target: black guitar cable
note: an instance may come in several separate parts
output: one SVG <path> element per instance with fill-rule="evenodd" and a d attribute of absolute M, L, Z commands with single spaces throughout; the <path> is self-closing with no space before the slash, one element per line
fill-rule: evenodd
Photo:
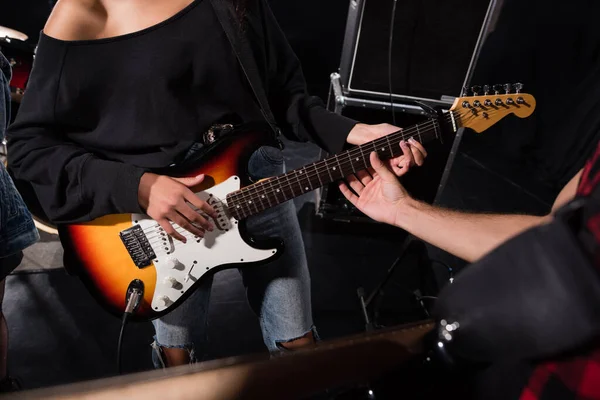
<path fill-rule="evenodd" d="M 142 295 L 142 291 L 138 288 L 133 287 L 128 293 L 127 305 L 124 312 L 122 319 L 117 348 L 117 371 L 120 376 L 121 374 L 121 360 L 122 342 L 126 325 L 130 315 L 138 309 Z"/>
<path fill-rule="evenodd" d="M 393 37 L 394 27 L 396 12 L 397 0 L 393 0 L 392 14 L 391 19 L 390 31 L 388 53 L 388 81 L 389 87 L 391 108 L 393 125 L 396 126 L 396 117 L 395 113 L 393 97 L 392 80 L 392 57 Z"/>

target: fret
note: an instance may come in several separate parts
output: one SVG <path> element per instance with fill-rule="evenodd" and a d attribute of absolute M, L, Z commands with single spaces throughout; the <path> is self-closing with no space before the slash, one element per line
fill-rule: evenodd
<path fill-rule="evenodd" d="M 281 178 L 285 178 L 286 183 L 282 182 L 281 181 L 278 189 L 278 193 L 282 193 L 281 194 L 285 201 L 289 200 L 287 193 L 288 187 L 292 191 L 292 195 L 293 197 L 293 192 L 292 187 L 287 174 L 285 174 L 280 177 L 280 181 L 284 180 Z"/>
<path fill-rule="evenodd" d="M 324 163 L 325 169 L 326 169 L 328 173 L 330 178 L 330 182 L 334 182 L 335 180 L 332 175 L 331 172 L 331 170 L 328 164 L 328 160 L 325 160 Z"/>
<path fill-rule="evenodd" d="M 380 139 L 378 140 L 377 141 L 377 147 L 376 151 L 380 156 L 380 158 L 386 159 L 394 157 L 390 146 L 386 145 L 383 143 L 384 139 Z M 387 155 L 386 153 L 387 150 Z"/>
<path fill-rule="evenodd" d="M 419 139 L 419 142 L 422 143 L 422 137 L 419 129 L 419 125 L 418 124 L 416 125 L 417 135 Z"/>
<path fill-rule="evenodd" d="M 346 153 L 348 157 L 348 159 L 350 163 L 351 168 L 353 173 L 356 173 L 356 171 L 350 151 L 347 151 Z"/>
<path fill-rule="evenodd" d="M 364 146 L 360 146 L 359 148 L 361 155 L 363 159 L 364 166 L 367 167 L 369 166 L 369 163 L 365 157 L 364 150 Z"/>
<path fill-rule="evenodd" d="M 265 207 L 265 209 L 273 206 L 271 203 L 270 197 L 268 192 L 267 191 L 267 183 L 272 179 L 268 179 L 268 180 L 262 182 L 261 185 L 263 188 L 263 192 L 261 195 L 261 197 L 262 199 L 267 201 L 268 205 L 268 207 Z"/>
<path fill-rule="evenodd" d="M 344 172 L 339 161 L 337 154 L 333 156 L 335 157 L 334 158 L 337 163 L 341 177 L 342 178 L 346 177 L 345 176 Z M 336 168 L 335 166 L 331 169 L 336 170 Z"/>
<path fill-rule="evenodd" d="M 276 205 L 277 204 L 279 204 L 287 200 L 286 196 L 281 187 L 281 177 L 276 177 L 278 178 L 273 178 L 271 184 L 272 192 L 274 196 Z"/>
<path fill-rule="evenodd" d="M 386 135 L 385 137 L 387 144 L 387 145 L 390 149 L 391 157 L 389 158 L 393 158 L 395 156 L 393 148 L 389 137 L 391 135 Z"/>
<path fill-rule="evenodd" d="M 271 197 L 273 200 L 273 205 L 276 205 L 280 203 L 278 198 L 277 197 L 277 189 L 274 184 L 278 179 L 277 177 L 274 177 L 266 181 L 269 185 L 269 202 L 271 202 Z"/>
<path fill-rule="evenodd" d="M 261 211 L 265 210 L 267 207 L 266 208 L 263 202 L 265 196 L 260 193 L 260 190 L 263 185 L 264 186 L 263 182 L 259 182 L 253 185 L 253 186 L 255 193 L 255 199 L 257 199 L 260 204 L 261 208 Z"/>
<path fill-rule="evenodd" d="M 289 174 L 285 174 L 281 177 L 286 179 L 287 184 L 285 187 L 281 184 L 281 193 L 283 193 L 283 197 L 285 197 L 286 201 L 292 198 L 296 197 L 296 192 L 294 192 L 294 186 L 290 180 Z M 288 197 L 287 192 L 288 188 L 291 193 L 293 197 Z"/>
<path fill-rule="evenodd" d="M 438 137 L 437 126 L 437 121 L 434 121 L 433 126 L 436 140 L 437 139 L 440 137 Z M 423 142 L 421 141 L 420 141 L 421 143 Z"/>
<path fill-rule="evenodd" d="M 374 140 L 372 143 L 371 141 L 371 145 L 373 148 L 373 152 L 376 152 L 379 156 L 379 154 L 376 143 L 375 142 Z"/>
<path fill-rule="evenodd" d="M 303 186 L 300 180 L 300 175 L 298 170 L 294 171 L 292 171 L 288 174 L 293 174 L 296 179 L 297 183 L 298 181 L 298 186 L 301 192 L 303 192 Z M 292 192 L 295 196 L 295 192 L 292 188 Z"/>
<path fill-rule="evenodd" d="M 324 185 L 321 179 L 321 177 L 317 167 L 317 163 L 316 162 L 312 164 L 313 168 L 315 169 L 315 173 L 318 179 L 319 183 L 319 187 L 322 187 Z"/>
<path fill-rule="evenodd" d="M 362 152 L 360 148 L 356 148 L 349 152 L 349 157 L 351 158 L 354 165 L 354 169 L 357 170 L 361 170 L 363 169 L 367 166 L 364 162 L 364 157 L 362 157 L 362 156 Z M 361 163 L 361 158 L 362 158 L 362 162 Z"/>
<path fill-rule="evenodd" d="M 247 205 L 250 212 L 252 211 L 252 207 L 254 207 L 257 214 L 259 211 L 258 207 L 256 204 L 254 197 L 252 196 L 251 189 L 247 189 L 245 190 L 246 192 L 244 202 Z"/>
<path fill-rule="evenodd" d="M 232 200 L 233 200 L 231 205 L 237 214 L 238 215 L 238 219 L 244 219 L 246 215 L 245 211 L 242 207 L 242 205 L 239 200 L 239 191 L 237 191 L 235 195 L 235 199 L 233 198 L 234 196 L 232 195 Z"/>
<path fill-rule="evenodd" d="M 306 182 L 306 184 L 301 184 L 302 190 L 306 193 L 313 190 L 313 186 L 310 180 L 306 170 L 306 167 L 303 168 L 298 170 L 299 177 L 303 179 L 301 182 Z"/>

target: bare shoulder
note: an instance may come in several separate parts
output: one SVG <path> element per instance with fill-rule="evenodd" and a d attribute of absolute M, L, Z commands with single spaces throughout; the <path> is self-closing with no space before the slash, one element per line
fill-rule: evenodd
<path fill-rule="evenodd" d="M 80 40 L 89 40 L 96 39 L 102 31 L 107 21 L 107 14 L 104 6 L 101 0 L 59 0 L 54 7 L 44 27 L 44 33 L 48 36 L 61 40 L 69 41 Z"/>

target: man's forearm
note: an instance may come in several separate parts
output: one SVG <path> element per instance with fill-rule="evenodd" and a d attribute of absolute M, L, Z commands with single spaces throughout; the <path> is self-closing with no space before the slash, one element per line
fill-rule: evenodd
<path fill-rule="evenodd" d="M 480 214 L 452 211 L 413 200 L 411 200 L 398 208 L 395 225 L 423 240 L 469 262 L 474 262 L 510 238 L 530 228 L 551 220 L 550 216 L 544 217 L 525 215 Z"/>

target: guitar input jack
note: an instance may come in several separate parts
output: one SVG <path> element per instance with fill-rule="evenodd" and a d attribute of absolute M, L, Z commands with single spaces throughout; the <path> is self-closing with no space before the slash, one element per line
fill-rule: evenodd
<path fill-rule="evenodd" d="M 123 314 L 117 348 L 117 371 L 120 376 L 121 374 L 121 362 L 122 344 L 125 328 L 130 315 L 137 311 L 141 303 L 141 299 L 143 298 L 144 286 L 143 282 L 136 279 L 131 282 L 128 288 L 126 296 L 126 306 Z"/>

